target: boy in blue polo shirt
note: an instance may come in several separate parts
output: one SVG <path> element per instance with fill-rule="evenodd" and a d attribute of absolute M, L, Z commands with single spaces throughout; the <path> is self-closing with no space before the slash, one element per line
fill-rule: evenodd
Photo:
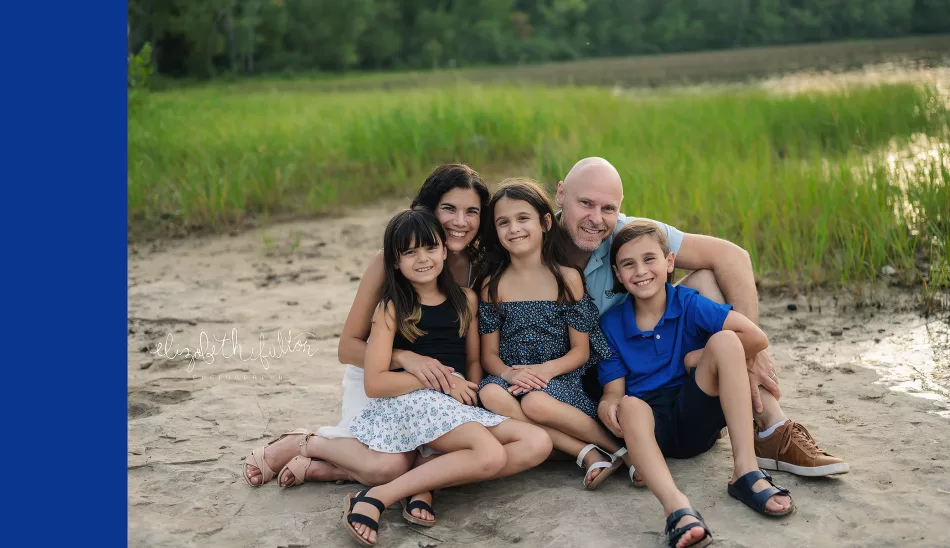
<path fill-rule="evenodd" d="M 704 546 L 713 540 L 710 531 L 673 480 L 663 457 L 689 458 L 711 449 L 723 427 L 728 426 L 735 468 L 727 492 L 761 514 L 773 516 L 786 515 L 795 509 L 788 490 L 774 485 L 767 473 L 758 470 L 753 443 L 751 395 L 745 360 L 769 346 L 766 335 L 748 318 L 698 294 L 695 290 L 669 284 L 675 262 L 665 235 L 654 222 L 634 221 L 617 233 L 611 247 L 610 259 L 616 280 L 614 292 L 628 291 L 632 298 L 608 311 L 600 322 L 613 356 L 598 365 L 598 379 L 605 389 L 600 403 L 606 427 L 625 440 L 632 462 L 665 510 L 667 535 L 671 546 Z"/>

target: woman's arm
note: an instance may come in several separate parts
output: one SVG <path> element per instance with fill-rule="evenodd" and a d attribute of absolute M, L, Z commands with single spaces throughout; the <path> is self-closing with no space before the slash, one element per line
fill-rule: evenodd
<path fill-rule="evenodd" d="M 364 387 L 367 396 L 371 398 L 381 398 L 398 396 L 424 388 L 423 384 L 413 375 L 405 372 L 398 372 L 390 371 L 390 365 L 392 358 L 392 346 L 396 332 L 394 307 L 390 306 L 385 308 L 380 304 L 373 315 L 371 332 L 364 360 Z"/>
<path fill-rule="evenodd" d="M 739 338 L 745 351 L 746 359 L 751 359 L 768 347 L 768 340 L 767 336 L 758 326 L 745 316 L 733 310 L 729 311 L 723 324 L 722 330 L 730 330 L 735 332 Z"/>
<path fill-rule="evenodd" d="M 467 299 L 471 320 L 466 333 L 466 376 L 467 380 L 476 384 L 480 383 L 483 377 L 483 373 L 480 361 L 480 343 L 478 329 L 478 299 L 476 294 L 468 288 L 464 288 Z"/>
<path fill-rule="evenodd" d="M 375 309 L 381 298 L 385 275 L 383 261 L 383 254 L 380 250 L 370 262 L 360 282 L 355 298 L 345 321 L 338 348 L 338 358 L 341 363 L 364 367 L 371 324 Z M 392 349 L 390 344 L 391 357 L 390 369 L 404 369 L 417 377 L 424 386 L 448 393 L 454 386 L 450 374 L 454 369 L 444 365 L 432 358 L 421 356 L 411 351 Z"/>

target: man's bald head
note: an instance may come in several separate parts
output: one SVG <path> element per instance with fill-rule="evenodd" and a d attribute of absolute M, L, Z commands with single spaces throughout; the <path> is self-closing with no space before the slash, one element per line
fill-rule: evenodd
<path fill-rule="evenodd" d="M 594 184 L 605 187 L 601 190 L 607 190 L 611 187 L 618 192 L 621 199 L 623 195 L 622 182 L 619 173 L 613 165 L 604 158 L 596 157 L 587 157 L 575 163 L 562 182 L 563 186 L 568 189 L 573 186 Z"/>
<path fill-rule="evenodd" d="M 559 183 L 556 198 L 557 204 L 561 209 L 560 223 L 566 229 L 574 243 L 581 251 L 592 252 L 611 235 L 616 225 L 623 196 L 622 182 L 618 171 L 606 159 L 597 157 L 588 157 L 577 162 L 568 173 L 564 180 Z"/>

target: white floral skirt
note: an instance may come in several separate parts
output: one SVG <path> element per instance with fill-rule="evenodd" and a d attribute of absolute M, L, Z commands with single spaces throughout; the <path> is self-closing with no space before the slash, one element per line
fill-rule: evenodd
<path fill-rule="evenodd" d="M 352 421 L 349 426 L 351 434 L 373 450 L 388 453 L 399 453 L 413 451 L 440 437 L 464 423 L 476 421 L 486 427 L 496 426 L 508 418 L 478 407 L 468 406 L 443 393 L 430 389 L 421 389 L 407 394 L 390 398 L 373 398 Z"/>

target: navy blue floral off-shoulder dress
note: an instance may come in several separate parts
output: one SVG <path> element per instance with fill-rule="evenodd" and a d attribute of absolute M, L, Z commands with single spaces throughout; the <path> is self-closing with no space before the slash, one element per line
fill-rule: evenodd
<path fill-rule="evenodd" d="M 586 292 L 583 299 L 574 304 L 551 301 L 512 301 L 500 303 L 501 312 L 492 304 L 480 300 L 478 315 L 480 334 L 488 334 L 500 329 L 499 357 L 507 366 L 540 364 L 563 356 L 570 350 L 569 327 L 589 334 L 590 356 L 587 362 L 576 370 L 552 379 L 544 390 L 532 390 L 546 393 L 558 400 L 578 408 L 593 418 L 597 419 L 597 406 L 583 390 L 582 379 L 585 371 L 610 355 L 610 351 L 599 325 L 599 317 L 596 304 Z M 499 376 L 489 375 L 481 381 L 479 390 L 490 383 L 497 384 L 507 390 L 510 385 Z"/>

